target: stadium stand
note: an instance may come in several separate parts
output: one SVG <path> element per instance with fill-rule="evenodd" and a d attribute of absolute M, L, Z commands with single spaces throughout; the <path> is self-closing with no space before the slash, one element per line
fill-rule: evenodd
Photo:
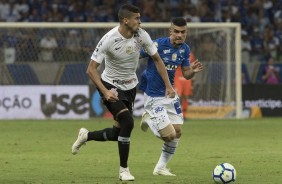
<path fill-rule="evenodd" d="M 270 54 L 278 63 L 282 63 L 282 1 L 264 0 L 250 0 L 246 1 L 242 0 L 234 1 L 225 0 L 217 1 L 210 0 L 200 1 L 175 0 L 147 1 L 129 0 L 131 1 L 84 0 L 78 1 L 56 0 L 22 0 L 18 1 L 12 0 L 4 0 L 0 2 L 0 22 L 118 22 L 117 11 L 122 3 L 129 2 L 141 8 L 141 22 L 169 22 L 171 17 L 180 16 L 185 17 L 188 22 L 239 22 L 242 27 L 242 32 L 247 34 L 244 44 L 248 51 L 249 58 L 241 61 L 248 66 L 242 66 L 245 83 L 260 82 L 258 78 L 259 73 L 249 63 L 264 63 Z M 7 31 L 0 31 L 0 47 L 15 50 L 13 63 L 33 62 L 35 63 L 41 60 L 40 40 L 43 35 L 42 31 L 34 30 L 26 31 L 19 29 Z M 99 37 L 91 35 L 88 38 L 86 32 L 78 32 L 76 39 L 76 49 L 77 53 L 69 52 L 65 44 L 67 35 L 62 29 L 62 35 L 58 35 L 54 34 L 58 46 L 54 51 L 54 59 L 49 62 L 56 63 L 67 62 L 88 61 Z M 35 73 L 41 84 L 70 84 L 70 80 L 65 77 L 67 76 L 75 79 L 74 83 L 81 84 L 87 83 L 85 76 L 85 71 L 77 69 L 71 69 L 67 68 L 61 76 L 63 79 L 57 78 L 56 82 L 41 80 L 44 75 L 37 72 Z M 18 77 L 14 84 L 25 83 L 35 83 L 39 81 L 35 78 L 24 81 Z M 190 48 L 197 48 L 198 40 L 193 40 L 193 37 L 188 37 Z M 10 80 L 1 78 L 0 84 L 13 84 Z M 69 75 L 69 70 L 78 71 L 77 78 Z M 195 49 L 195 55 L 202 56 L 199 52 L 202 49 Z M 215 83 L 224 80 L 222 77 L 216 77 Z M 15 72 L 8 75 L 15 80 Z M 211 71 L 217 71 L 216 66 L 212 66 Z M 156 35 L 155 33 L 150 33 L 153 39 Z M 61 73 L 56 70 L 54 75 Z M 252 80 L 248 77 L 252 75 Z M 2 59 L 0 55 L 0 63 Z"/>
<path fill-rule="evenodd" d="M 256 79 L 255 83 L 265 83 L 262 79 L 263 74 L 264 76 L 264 71 L 267 65 L 268 64 L 262 63 L 264 64 L 260 64 L 258 70 L 257 69 Z M 282 64 L 275 64 L 274 67 L 278 67 L 280 72 L 279 73 L 280 81 L 281 83 L 282 75 Z"/>
<path fill-rule="evenodd" d="M 208 74 L 208 78 L 209 82 L 214 83 L 212 84 L 221 83 L 222 79 L 223 81 L 225 77 L 225 67 L 226 69 L 225 64 L 221 63 L 210 63 L 206 66 Z"/>
<path fill-rule="evenodd" d="M 214 84 L 219 83 L 227 79 L 226 70 L 226 64 L 220 63 L 209 63 L 206 67 L 208 71 L 208 80 Z M 242 64 L 241 66 L 242 72 L 242 77 L 243 81 L 242 82 L 243 84 L 247 84 L 251 83 L 250 75 L 249 74 L 246 64 Z M 235 78 L 235 70 L 232 69 L 231 72 L 231 78 Z M 232 68 L 235 68 L 235 66 L 236 65 L 232 64 Z"/>
<path fill-rule="evenodd" d="M 64 85 L 71 85 L 69 84 L 78 85 L 84 85 L 88 83 L 88 77 L 86 73 L 87 65 L 88 64 L 83 63 L 79 63 L 77 64 L 66 64 L 64 67 L 63 72 L 60 78 L 59 84 Z"/>
<path fill-rule="evenodd" d="M 27 64 L 7 64 L 7 68 L 13 80 L 14 84 L 19 85 L 38 85 L 40 84 L 38 79 L 35 73 L 31 67 Z"/>
<path fill-rule="evenodd" d="M 250 76 L 248 71 L 247 66 L 246 64 L 242 64 L 242 81 L 243 79 L 242 83 L 245 84 L 250 84 L 251 82 Z"/>
<path fill-rule="evenodd" d="M 12 84 L 13 82 L 13 81 L 10 75 L 8 70 L 7 69 L 6 65 L 2 64 L 0 64 L 0 84 L 9 85 L 7 84 Z"/>

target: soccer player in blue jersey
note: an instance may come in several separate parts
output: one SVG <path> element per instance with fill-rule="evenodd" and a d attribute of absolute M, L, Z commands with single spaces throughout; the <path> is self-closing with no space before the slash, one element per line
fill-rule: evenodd
<path fill-rule="evenodd" d="M 160 75 L 158 74 L 157 69 L 152 59 L 149 56 L 148 64 L 142 75 L 140 88 L 144 93 L 144 109 L 145 111 L 142 116 L 141 125 L 141 129 L 146 132 L 149 126 L 153 133 L 164 141 L 162 148 L 162 152 L 158 162 L 155 167 L 153 173 L 155 175 L 175 176 L 175 174 L 171 173 L 166 166 L 174 154 L 180 138 L 181 136 L 181 127 L 183 123 L 183 115 L 179 98 L 177 95 L 175 98 L 169 98 L 165 96 L 165 85 Z M 185 19 L 179 17 L 172 20 L 170 28 L 170 37 L 160 38 L 154 41 L 158 49 L 158 51 L 166 67 L 171 84 L 174 85 L 174 77 L 177 67 L 181 67 L 183 75 L 187 80 L 192 78 L 197 73 L 203 70 L 203 65 L 197 60 L 190 65 L 189 57 L 190 55 L 190 48 L 185 42 L 187 34 L 187 25 Z M 141 51 L 141 57 L 146 57 L 146 51 Z"/>

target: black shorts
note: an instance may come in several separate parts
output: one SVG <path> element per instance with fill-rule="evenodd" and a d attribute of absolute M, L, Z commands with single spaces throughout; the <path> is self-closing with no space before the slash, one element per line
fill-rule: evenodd
<path fill-rule="evenodd" d="M 113 115 L 115 120 L 117 120 L 116 117 L 117 113 L 126 108 L 128 109 L 131 114 L 133 113 L 134 101 L 135 101 L 136 93 L 136 86 L 135 88 L 128 90 L 123 90 L 117 89 L 118 95 L 119 100 L 115 102 L 110 102 L 106 100 L 104 96 L 98 88 L 98 90 L 100 95 L 102 99 L 104 104 L 107 108 Z M 114 86 L 113 85 L 101 80 L 104 85 L 107 89 L 118 88 Z"/>

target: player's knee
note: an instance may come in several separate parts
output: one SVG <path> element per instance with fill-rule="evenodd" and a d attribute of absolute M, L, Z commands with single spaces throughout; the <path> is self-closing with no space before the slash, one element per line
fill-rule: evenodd
<path fill-rule="evenodd" d="M 164 141 L 169 142 L 175 139 L 176 137 L 176 132 L 173 126 L 171 125 L 173 124 L 170 124 L 168 125 L 164 128 L 159 131 L 159 132 L 161 136 Z"/>
<path fill-rule="evenodd" d="M 166 136 L 167 137 L 162 137 L 162 138 L 165 142 L 169 142 L 173 141 L 176 137 L 176 133 L 174 132 L 172 132 L 172 133 Z"/>
<path fill-rule="evenodd" d="M 134 121 L 132 116 L 128 110 L 121 112 L 118 116 L 117 118 L 120 125 L 121 130 L 124 132 L 124 131 L 127 132 L 131 133 L 131 132 L 134 127 Z"/>
<path fill-rule="evenodd" d="M 176 132 L 176 138 L 180 138 L 182 134 L 182 130 L 181 129 L 177 129 Z"/>
<path fill-rule="evenodd" d="M 173 126 L 176 132 L 176 138 L 180 138 L 182 134 L 182 130 L 181 125 L 175 124 Z"/>
<path fill-rule="evenodd" d="M 165 131 L 167 132 L 162 132 L 162 138 L 165 142 L 169 142 L 175 139 L 176 137 L 176 131 L 172 128 L 170 128 Z"/>
<path fill-rule="evenodd" d="M 106 134 L 107 140 L 112 141 L 117 141 L 118 139 L 119 132 L 117 131 L 113 128 L 110 128 L 106 129 Z"/>
<path fill-rule="evenodd" d="M 111 137 L 111 139 L 109 140 L 113 141 L 117 141 L 118 139 L 119 134 L 112 134 Z"/>

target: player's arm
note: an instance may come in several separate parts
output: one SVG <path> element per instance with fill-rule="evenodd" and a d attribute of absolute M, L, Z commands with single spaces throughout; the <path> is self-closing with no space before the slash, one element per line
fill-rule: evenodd
<path fill-rule="evenodd" d="M 162 78 L 165 84 L 166 88 L 166 95 L 172 98 L 175 96 L 175 91 L 174 91 L 172 86 L 169 80 L 168 74 L 166 70 L 165 66 L 159 54 L 158 53 L 157 51 L 155 54 L 151 56 L 153 60 L 158 71 L 158 72 Z"/>
<path fill-rule="evenodd" d="M 91 57 L 91 60 L 89 64 L 86 72 L 90 78 L 91 80 L 96 86 L 104 96 L 107 101 L 112 102 L 114 102 L 119 99 L 118 98 L 113 91 L 108 90 L 104 85 L 101 80 L 100 74 L 98 71 L 98 67 L 103 61 L 105 57 L 105 54 L 107 50 L 109 45 L 110 45 L 108 35 L 104 35 L 101 40 L 100 40 Z"/>
<path fill-rule="evenodd" d="M 103 94 L 107 101 L 114 102 L 119 99 L 118 98 L 112 91 L 111 91 L 106 88 L 101 81 L 100 75 L 98 71 L 98 67 L 100 64 L 93 60 L 91 60 L 88 66 L 87 70 L 86 74 L 87 73 L 91 80 L 96 86 Z"/>
<path fill-rule="evenodd" d="M 148 57 L 147 53 L 142 49 L 140 53 L 139 59 L 145 58 Z"/>
<path fill-rule="evenodd" d="M 192 66 L 183 66 L 182 69 L 182 73 L 185 79 L 188 80 L 192 78 L 194 78 L 192 77 L 196 74 L 194 73 L 197 73 L 203 70 L 203 66 L 201 62 L 197 60 L 195 61 L 190 65 Z"/>

